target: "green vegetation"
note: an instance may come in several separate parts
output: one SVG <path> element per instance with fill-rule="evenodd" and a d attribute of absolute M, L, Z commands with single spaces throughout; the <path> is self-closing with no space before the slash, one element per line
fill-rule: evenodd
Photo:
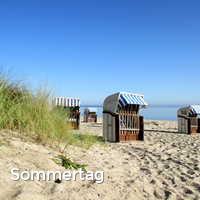
<path fill-rule="evenodd" d="M 59 145 L 60 143 L 65 144 L 77 145 L 81 147 L 87 148 L 91 147 L 94 143 L 102 143 L 102 138 L 100 137 L 89 135 L 82 135 L 74 133 L 67 124 L 67 118 L 68 116 L 67 111 L 61 108 L 53 107 L 51 103 L 52 99 L 50 93 L 45 90 L 39 90 L 34 93 L 30 90 L 23 84 L 11 80 L 7 78 L 3 75 L 0 75 L 0 129 L 6 129 L 18 132 L 20 136 L 27 136 L 32 138 L 39 142 L 51 144 L 55 144 Z"/>
<path fill-rule="evenodd" d="M 68 139 L 68 143 L 74 145 L 81 147 L 83 147 L 87 149 L 91 147 L 92 145 L 97 144 L 104 144 L 104 142 L 103 137 L 93 135 L 85 134 L 74 133 L 70 135 L 69 135 Z"/>
<path fill-rule="evenodd" d="M 69 129 L 66 124 L 67 112 L 59 108 L 53 108 L 50 102 L 51 100 L 50 94 L 48 92 L 41 90 L 37 91 L 35 94 L 26 88 L 23 84 L 12 81 L 8 79 L 1 75 L 0 78 L 0 129 L 5 129 L 14 130 L 32 137 L 40 141 L 52 141 L 54 140 L 59 142 L 66 138 L 69 132 Z"/>
<path fill-rule="evenodd" d="M 86 166 L 88 165 L 80 164 L 76 163 L 62 155 L 61 155 L 57 156 L 57 157 L 53 159 L 55 163 L 60 165 L 64 167 L 66 169 L 74 169 L 76 170 L 81 169 L 86 172 Z"/>

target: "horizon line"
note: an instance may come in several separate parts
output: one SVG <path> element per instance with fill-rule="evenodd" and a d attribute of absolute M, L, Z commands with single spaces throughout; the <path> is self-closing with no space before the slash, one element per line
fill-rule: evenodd
<path fill-rule="evenodd" d="M 146 107 L 175 107 L 182 106 L 191 105 L 195 105 L 193 104 L 185 103 L 181 103 L 179 104 L 150 104 Z M 102 104 L 83 104 L 79 107 L 101 107 L 104 105 Z"/>

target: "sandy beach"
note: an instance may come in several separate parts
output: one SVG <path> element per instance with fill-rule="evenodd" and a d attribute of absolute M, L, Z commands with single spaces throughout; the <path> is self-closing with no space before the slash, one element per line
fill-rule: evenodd
<path fill-rule="evenodd" d="M 9 200 L 13 199 L 20 200 L 42 200 L 47 199 L 51 200 L 55 199 L 62 200 L 68 199 L 72 200 L 89 199 L 117 200 L 119 199 L 123 200 L 166 199 L 175 200 L 194 199 L 200 199 L 200 134 L 196 136 L 185 135 L 177 133 L 177 123 L 174 121 L 145 121 L 145 142 L 112 143 L 108 143 L 104 145 L 95 145 L 88 149 L 72 146 L 68 146 L 65 150 L 65 154 L 77 162 L 87 164 L 87 170 L 103 170 L 105 174 L 105 179 L 103 184 L 98 184 L 93 181 L 83 182 L 79 180 L 75 182 L 63 182 L 59 183 L 42 181 L 28 182 L 20 181 L 16 182 L 11 180 L 11 175 L 10 170 L 17 167 L 21 170 L 64 170 L 64 168 L 57 165 L 52 158 L 60 153 L 57 150 L 43 145 L 20 139 L 12 134 L 2 131 L 0 135 L 0 199 L 5 200 Z M 88 124 L 82 123 L 80 132 L 90 134 L 102 136 L 102 125 L 100 122 L 96 124 Z"/>

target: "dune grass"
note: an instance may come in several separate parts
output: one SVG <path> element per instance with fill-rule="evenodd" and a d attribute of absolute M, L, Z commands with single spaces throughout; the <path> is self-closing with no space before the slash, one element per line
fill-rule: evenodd
<path fill-rule="evenodd" d="M 5 129 L 17 131 L 33 137 L 40 141 L 46 141 L 51 140 L 60 141 L 64 140 L 67 136 L 69 132 L 69 128 L 66 123 L 67 116 L 67 112 L 60 108 L 52 107 L 51 102 L 51 98 L 50 94 L 46 91 L 42 90 L 38 90 L 35 94 L 26 88 L 23 84 L 16 82 L 10 80 L 1 75 L 0 78 L 0 129 Z"/>
<path fill-rule="evenodd" d="M 101 140 L 95 136 L 86 135 L 74 134 L 67 123 L 68 114 L 66 110 L 52 106 L 52 98 L 49 92 L 45 90 L 39 90 L 34 93 L 30 90 L 22 83 L 13 81 L 9 79 L 4 75 L 0 75 L 0 129 L 5 129 L 14 131 L 18 132 L 22 136 L 27 136 L 32 138 L 36 140 L 37 142 L 58 144 L 63 143 L 67 144 L 76 145 L 88 148 Z"/>

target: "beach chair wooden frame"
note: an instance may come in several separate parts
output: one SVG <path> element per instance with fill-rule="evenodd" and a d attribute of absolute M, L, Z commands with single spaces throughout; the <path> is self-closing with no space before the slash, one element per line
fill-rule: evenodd
<path fill-rule="evenodd" d="M 197 114 L 194 108 L 196 108 L 196 106 L 188 106 L 186 107 L 180 108 L 177 113 L 178 121 L 178 131 L 179 133 L 183 133 L 187 134 L 194 135 L 198 133 L 200 133 L 200 117 L 198 113 Z"/>
<path fill-rule="evenodd" d="M 73 129 L 79 129 L 80 127 L 80 99 L 78 98 L 60 97 L 56 97 L 53 102 L 54 105 L 58 107 L 64 108 L 68 114 L 68 116 L 66 120 L 66 123 Z"/>
<path fill-rule="evenodd" d="M 78 108 L 74 109 L 70 109 L 69 114 L 68 121 L 67 121 L 70 127 L 74 129 L 79 129 L 80 127 L 80 109 Z"/>
<path fill-rule="evenodd" d="M 97 113 L 94 111 L 90 111 L 90 109 L 85 109 L 84 114 L 84 122 L 89 123 L 97 123 Z"/>
<path fill-rule="evenodd" d="M 139 140 L 143 140 L 144 138 L 144 126 L 143 117 L 138 115 L 134 112 L 130 111 L 121 111 L 119 114 L 119 123 L 117 123 L 119 126 L 119 141 Z"/>
<path fill-rule="evenodd" d="M 103 119 L 103 134 L 106 141 L 113 142 L 121 142 L 139 140 L 144 140 L 144 118 L 138 114 L 141 107 L 142 106 L 146 106 L 147 104 L 143 100 L 143 96 L 139 95 L 131 94 L 125 94 L 129 101 L 128 104 L 124 99 L 124 102 L 120 102 L 123 101 L 123 94 L 119 93 L 110 96 L 106 98 L 104 102 Z"/>

